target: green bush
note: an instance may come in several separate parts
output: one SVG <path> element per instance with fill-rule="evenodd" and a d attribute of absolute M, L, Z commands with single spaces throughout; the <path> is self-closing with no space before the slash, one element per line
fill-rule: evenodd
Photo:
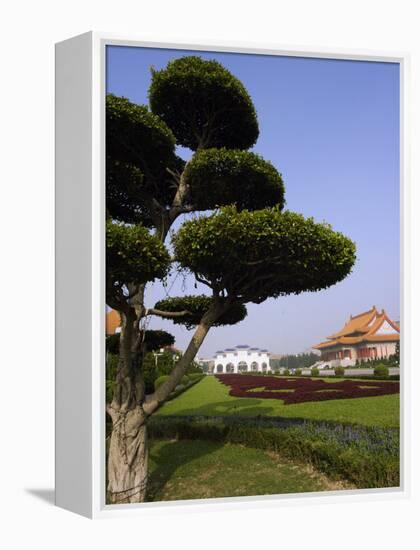
<path fill-rule="evenodd" d="M 180 384 L 185 386 L 189 384 L 190 380 L 188 376 L 187 375 L 183 375 L 179 383 Z"/>
<path fill-rule="evenodd" d="M 163 375 L 159 377 L 154 381 L 154 387 L 156 391 L 164 382 L 165 382 L 169 379 L 169 375 Z"/>
<path fill-rule="evenodd" d="M 338 366 L 340 367 L 335 367 L 334 372 L 335 372 L 335 376 L 343 376 L 345 375 L 345 371 L 344 367 L 342 367 Z"/>
<path fill-rule="evenodd" d="M 314 366 L 311 370 L 311 376 L 319 376 L 319 369 L 315 367 Z"/>
<path fill-rule="evenodd" d="M 289 376 L 290 374 L 290 370 L 288 369 L 284 369 L 282 374 L 285 376 Z"/>
<path fill-rule="evenodd" d="M 389 376 L 389 368 L 381 363 L 374 368 L 374 375 L 378 377 L 385 377 Z"/>
<path fill-rule="evenodd" d="M 298 368 L 295 371 L 295 375 L 297 376 L 301 376 L 302 374 L 302 369 Z"/>

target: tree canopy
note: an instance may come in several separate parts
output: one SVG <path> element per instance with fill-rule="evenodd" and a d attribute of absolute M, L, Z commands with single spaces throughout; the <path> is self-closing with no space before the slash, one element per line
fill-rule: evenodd
<path fill-rule="evenodd" d="M 167 274 L 170 263 L 170 256 L 163 243 L 149 233 L 147 229 L 140 225 L 127 226 L 108 221 L 106 228 L 107 266 L 107 280 L 120 287 L 129 283 L 143 283 L 164 278 Z"/>
<path fill-rule="evenodd" d="M 106 159 L 107 211 L 111 218 L 128 223 L 141 223 L 146 226 L 152 226 L 161 209 L 171 205 L 178 189 L 173 175 L 180 173 L 186 163 L 175 154 L 175 138 L 171 131 L 159 117 L 150 112 L 146 106 L 134 104 L 127 99 L 108 94 L 106 100 Z"/>
<path fill-rule="evenodd" d="M 235 204 L 238 209 L 245 209 L 256 210 L 276 205 L 281 209 L 284 204 L 284 185 L 281 176 L 271 163 L 264 160 L 261 156 L 251 152 L 224 148 L 198 150 L 186 167 L 184 174 L 185 180 L 190 190 L 191 202 L 196 210 L 208 210 L 227 205 Z"/>
<path fill-rule="evenodd" d="M 163 330 L 145 330 L 144 338 L 144 342 L 147 351 L 155 351 L 164 347 L 173 345 L 175 343 L 175 339 L 173 335 Z M 116 333 L 111 335 L 107 336 L 106 341 L 106 349 L 109 353 L 116 354 L 120 353 L 119 352 L 120 333 Z"/>
<path fill-rule="evenodd" d="M 164 170 L 167 162 L 173 157 L 175 149 L 175 137 L 169 128 L 161 118 L 150 112 L 147 106 L 132 103 L 126 98 L 116 96 L 108 93 L 106 100 L 106 124 L 107 130 L 106 151 L 111 158 L 135 164 L 143 167 L 144 171 L 152 175 L 158 172 L 160 168 Z"/>
<path fill-rule="evenodd" d="M 251 212 L 246 210 L 240 212 L 232 205 L 209 216 L 187 221 L 173 237 L 175 256 L 180 265 L 195 274 L 198 279 L 219 292 L 225 291 L 231 297 L 244 302 L 260 303 L 270 297 L 324 289 L 344 279 L 350 272 L 355 261 L 355 246 L 352 241 L 326 224 L 314 222 L 312 218 L 305 219 L 302 215 L 290 212 L 281 213 L 278 207 Z"/>
<path fill-rule="evenodd" d="M 179 144 L 195 151 L 199 148 L 222 147 L 248 149 L 256 142 L 259 132 L 256 112 L 251 99 L 243 84 L 218 62 L 214 60 L 205 60 L 197 56 L 184 56 L 168 63 L 167 67 L 159 71 L 152 69 L 152 79 L 149 91 L 149 99 L 152 112 L 159 116 L 171 129 Z"/>
<path fill-rule="evenodd" d="M 155 304 L 155 309 L 173 312 L 179 312 L 186 311 L 184 315 L 170 319 L 176 324 L 183 324 L 187 329 L 191 329 L 198 325 L 204 315 L 209 309 L 212 303 L 212 297 L 204 295 L 196 295 L 190 296 L 186 296 L 169 298 L 160 301 Z M 236 324 L 241 321 L 246 317 L 247 313 L 246 307 L 239 303 L 234 305 L 219 318 L 215 322 L 213 326 L 219 326 Z"/>

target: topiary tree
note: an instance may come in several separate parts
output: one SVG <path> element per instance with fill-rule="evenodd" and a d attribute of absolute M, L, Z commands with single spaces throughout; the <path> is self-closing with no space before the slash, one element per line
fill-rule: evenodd
<path fill-rule="evenodd" d="M 113 421 L 108 456 L 108 503 L 141 502 L 146 498 L 147 476 L 147 420 L 162 405 L 184 376 L 211 328 L 240 322 L 246 315 L 246 303 L 260 304 L 267 298 L 320 290 L 341 281 L 350 271 L 355 260 L 355 245 L 329 226 L 290 212 L 284 212 L 284 184 L 281 176 L 272 164 L 248 150 L 258 139 L 258 124 L 254 106 L 242 83 L 217 62 L 189 56 L 172 61 L 161 71 L 153 70 L 149 92 L 150 109 L 113 96 L 107 97 L 107 282 L 107 304 L 120 312 L 121 324 L 118 364 L 111 401 L 107 403 L 107 411 Z M 169 374 L 158 383 L 149 395 L 144 389 L 144 359 L 147 348 L 147 322 L 151 315 L 169 319 L 194 331 L 187 347 Z M 165 279 L 171 267 L 194 275 L 197 282 L 207 287 L 207 295 L 171 297 L 149 307 L 144 301 L 146 284 Z M 172 237 L 173 255 L 172 259 L 164 244 L 173 222 L 182 214 L 210 210 L 214 212 L 185 222 Z M 192 159 L 184 163 L 175 153 L 175 144 L 191 148 Z"/>

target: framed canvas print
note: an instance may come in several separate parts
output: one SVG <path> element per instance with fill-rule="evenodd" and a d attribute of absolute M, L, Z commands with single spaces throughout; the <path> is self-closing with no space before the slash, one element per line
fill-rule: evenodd
<path fill-rule="evenodd" d="M 93 518 L 171 505 L 236 505 L 294 498 L 377 498 L 378 491 L 393 499 L 405 494 L 407 475 L 405 426 L 407 365 L 404 360 L 406 287 L 402 285 L 404 217 L 400 216 L 406 200 L 404 111 L 406 63 L 405 56 L 222 45 L 197 45 L 148 43 L 89 32 L 56 45 L 56 243 L 57 272 L 56 379 L 56 504 Z"/>

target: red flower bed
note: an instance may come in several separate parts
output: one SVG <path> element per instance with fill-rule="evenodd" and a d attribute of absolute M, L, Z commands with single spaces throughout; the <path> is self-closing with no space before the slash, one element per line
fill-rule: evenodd
<path fill-rule="evenodd" d="M 231 387 L 229 395 L 236 397 L 246 397 L 278 399 L 283 400 L 285 404 L 290 404 L 314 401 L 321 401 L 335 399 L 343 399 L 378 396 L 399 393 L 399 382 L 383 381 L 361 381 L 343 380 L 339 382 L 329 383 L 321 379 L 313 380 L 309 378 L 282 378 L 265 376 L 232 374 L 215 375 L 222 383 Z"/>

